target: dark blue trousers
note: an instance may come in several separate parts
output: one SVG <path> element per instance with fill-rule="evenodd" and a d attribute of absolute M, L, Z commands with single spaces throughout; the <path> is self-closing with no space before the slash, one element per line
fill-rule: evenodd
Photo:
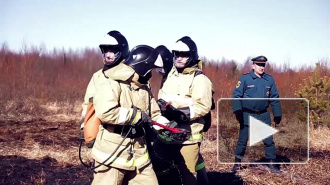
<path fill-rule="evenodd" d="M 235 152 L 235 156 L 238 158 L 243 158 L 246 149 L 247 143 L 249 136 L 249 125 L 247 124 L 241 123 L 240 126 L 239 138 L 238 139 Z M 263 141 L 265 149 L 265 153 L 266 159 L 274 159 L 276 158 L 275 145 L 273 140 L 273 136 L 266 137 Z M 270 117 L 269 112 L 266 112 L 266 113 L 259 115 L 252 115 L 254 117 L 265 123 L 270 125 Z M 247 113 L 244 112 L 244 122 L 247 123 L 248 123 L 248 117 L 251 116 L 251 114 Z"/>

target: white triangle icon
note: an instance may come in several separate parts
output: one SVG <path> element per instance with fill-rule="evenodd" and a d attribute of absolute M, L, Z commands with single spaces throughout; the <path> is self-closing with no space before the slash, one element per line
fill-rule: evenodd
<path fill-rule="evenodd" d="M 257 119 L 252 116 L 249 116 L 249 146 L 251 146 L 261 141 L 269 136 L 274 134 L 278 132 L 278 130 L 264 123 Z"/>

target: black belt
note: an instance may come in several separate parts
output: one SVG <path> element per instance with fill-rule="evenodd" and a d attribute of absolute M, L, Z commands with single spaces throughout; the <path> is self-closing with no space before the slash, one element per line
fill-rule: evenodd
<path fill-rule="evenodd" d="M 127 126 L 118 125 L 114 125 L 104 124 L 103 127 L 110 132 L 114 133 L 119 134 L 124 137 L 125 136 L 126 136 L 128 131 L 129 131 L 131 126 L 127 125 Z M 133 127 L 131 131 L 128 135 L 127 137 L 130 138 L 137 138 L 141 137 L 145 135 L 145 132 L 143 128 L 141 127 Z"/>
<path fill-rule="evenodd" d="M 266 109 L 259 111 L 255 111 L 248 109 L 243 109 L 243 111 L 249 113 L 259 115 L 263 113 L 267 112 L 267 109 Z"/>

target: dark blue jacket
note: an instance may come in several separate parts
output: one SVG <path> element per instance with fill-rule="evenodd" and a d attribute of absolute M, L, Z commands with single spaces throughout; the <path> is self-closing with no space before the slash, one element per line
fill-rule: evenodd
<path fill-rule="evenodd" d="M 240 77 L 233 94 L 232 98 L 279 98 L 279 94 L 276 87 L 275 82 L 273 77 L 269 75 L 264 73 L 260 78 L 255 74 L 253 70 L 246 74 L 245 74 Z M 247 109 L 253 111 L 263 111 L 269 107 L 269 104 L 271 104 L 274 116 L 282 116 L 280 101 L 278 100 L 271 100 L 232 100 L 233 107 L 233 111 L 242 110 Z"/>

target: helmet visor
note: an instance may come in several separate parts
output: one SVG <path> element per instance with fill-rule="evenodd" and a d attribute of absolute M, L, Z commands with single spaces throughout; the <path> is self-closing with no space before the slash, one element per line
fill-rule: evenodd
<path fill-rule="evenodd" d="M 179 51 L 173 51 L 173 54 L 175 58 L 181 57 L 184 58 L 189 58 L 190 56 L 189 52 Z"/>
<path fill-rule="evenodd" d="M 118 45 L 102 45 L 100 46 L 102 53 L 105 53 L 110 52 L 117 53 L 120 51 Z"/>

